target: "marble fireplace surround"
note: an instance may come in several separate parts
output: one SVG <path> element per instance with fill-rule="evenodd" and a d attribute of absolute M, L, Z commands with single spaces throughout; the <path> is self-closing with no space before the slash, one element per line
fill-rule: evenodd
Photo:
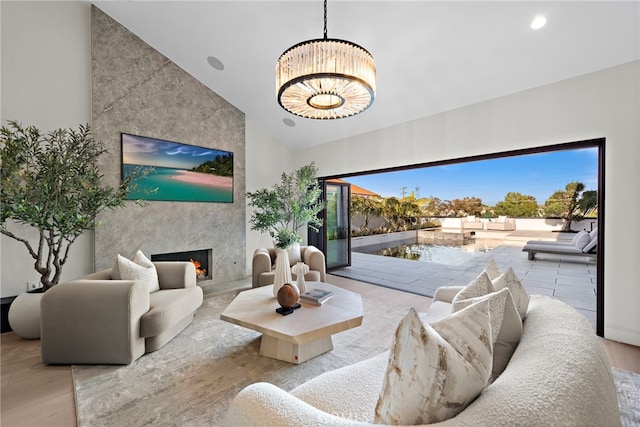
<path fill-rule="evenodd" d="M 117 187 L 121 180 L 121 132 L 234 152 L 234 189 L 233 203 L 174 202 L 151 201 L 141 207 L 131 201 L 126 202 L 126 208 L 103 212 L 98 219 L 103 223 L 95 230 L 95 270 L 111 268 L 116 254 L 131 256 L 140 248 L 148 257 L 152 254 L 179 252 L 211 248 L 210 278 L 215 284 L 239 279 L 246 276 L 245 129 L 244 114 L 93 5 L 91 22 L 92 44 L 92 128 L 95 139 L 105 144 L 108 152 L 101 156 L 101 168 L 106 183 Z"/>

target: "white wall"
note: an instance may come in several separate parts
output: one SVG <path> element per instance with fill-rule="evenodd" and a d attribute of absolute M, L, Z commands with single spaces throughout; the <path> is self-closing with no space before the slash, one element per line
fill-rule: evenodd
<path fill-rule="evenodd" d="M 315 159 L 320 175 L 333 175 L 442 160 L 604 137 L 606 141 L 605 180 L 605 336 L 610 339 L 640 345 L 640 248 L 640 224 L 635 218 L 640 209 L 640 132 L 639 127 L 640 107 L 640 61 L 631 63 L 432 116 L 351 138 L 296 152 L 293 157 L 298 165 Z"/>
<path fill-rule="evenodd" d="M 76 127 L 80 124 L 89 123 L 91 118 L 90 93 L 90 5 L 79 2 L 21 2 L 1 1 L 0 5 L 1 11 L 1 82 L 2 90 L 0 119 L 3 125 L 14 119 L 25 125 L 35 125 L 45 132 L 62 127 Z M 3 235 L 0 239 L 1 255 L 0 270 L 0 290 L 2 297 L 15 295 L 26 290 L 26 281 L 37 281 L 39 277 L 33 268 L 33 260 L 22 244 Z M 63 271 L 63 279 L 77 277 L 93 270 L 93 233 L 85 233 L 72 247 L 70 259 Z M 32 240 L 38 236 L 33 229 L 11 223 L 11 229 L 27 233 Z"/>
<path fill-rule="evenodd" d="M 246 161 L 246 188 L 249 193 L 262 188 L 269 187 L 276 183 L 280 182 L 280 176 L 282 172 L 289 172 L 297 167 L 292 165 L 292 155 L 289 149 L 278 141 L 270 137 L 257 127 L 250 117 L 245 117 Z M 249 223 L 253 209 L 247 205 L 246 245 L 247 249 L 247 275 L 251 275 L 252 256 L 255 249 L 263 247 L 274 247 L 271 238 L 268 234 L 251 231 Z"/>

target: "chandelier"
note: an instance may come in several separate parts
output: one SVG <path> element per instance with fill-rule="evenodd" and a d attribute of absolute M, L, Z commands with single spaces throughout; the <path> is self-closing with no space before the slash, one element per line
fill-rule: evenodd
<path fill-rule="evenodd" d="M 374 101 L 376 89 L 375 85 L 376 69 L 372 55 L 365 49 L 355 43 L 338 39 L 327 38 L 327 0 L 324 0 L 324 38 L 304 41 L 291 47 L 279 57 L 276 68 L 276 86 L 278 101 L 282 108 L 298 116 L 314 119 L 338 119 L 355 115 L 367 109 Z"/>

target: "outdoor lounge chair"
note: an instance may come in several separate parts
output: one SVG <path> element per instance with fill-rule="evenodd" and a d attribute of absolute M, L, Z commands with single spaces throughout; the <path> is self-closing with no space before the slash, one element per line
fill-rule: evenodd
<path fill-rule="evenodd" d="M 486 229 L 489 230 L 512 231 L 516 230 L 515 219 L 507 216 L 500 216 L 496 219 L 490 219 L 486 224 Z"/>
<path fill-rule="evenodd" d="M 483 224 L 481 220 L 474 215 L 471 215 L 461 219 L 461 225 L 463 229 L 482 230 L 483 228 Z"/>
<path fill-rule="evenodd" d="M 590 232 L 582 231 L 577 234 L 571 242 L 537 241 L 528 241 L 522 251 L 528 253 L 528 260 L 535 260 L 535 253 L 544 253 L 562 255 L 568 255 L 592 257 L 596 257 L 597 241 L 597 228 Z"/>

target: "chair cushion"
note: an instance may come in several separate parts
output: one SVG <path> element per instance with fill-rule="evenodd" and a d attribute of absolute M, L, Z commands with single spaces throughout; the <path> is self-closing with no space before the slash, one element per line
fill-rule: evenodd
<path fill-rule="evenodd" d="M 582 232 L 579 232 L 575 239 L 574 243 L 575 247 L 581 250 L 590 243 L 591 239 L 590 235 L 589 233 L 585 231 L 580 231 Z"/>
<path fill-rule="evenodd" d="M 422 322 L 413 307 L 401 321 L 396 331 L 382 388 L 375 412 L 375 422 L 379 424 L 427 424 L 445 420 L 454 417 L 479 395 L 486 385 L 491 371 L 492 361 L 491 329 L 488 311 L 488 302 L 484 301 L 468 307 L 442 320 L 429 325 Z"/>
<path fill-rule="evenodd" d="M 300 245 L 299 243 L 295 243 L 288 248 L 286 250 L 287 253 L 289 258 L 289 265 L 292 266 L 299 262 L 302 262 L 301 249 Z"/>
<path fill-rule="evenodd" d="M 111 275 L 114 280 L 139 280 L 145 283 L 145 285 L 150 293 L 160 289 L 157 271 L 155 266 L 139 249 L 131 260 L 130 260 L 118 254 L 113 267 Z"/>
<path fill-rule="evenodd" d="M 202 289 L 198 286 L 180 289 L 169 289 L 156 292 L 150 294 L 150 310 L 141 317 L 140 333 L 142 337 L 148 337 L 155 336 L 170 328 L 195 311 L 202 303 Z"/>
<path fill-rule="evenodd" d="M 597 235 L 591 239 L 591 241 L 581 250 L 585 253 L 590 253 L 596 248 L 597 244 Z"/>

